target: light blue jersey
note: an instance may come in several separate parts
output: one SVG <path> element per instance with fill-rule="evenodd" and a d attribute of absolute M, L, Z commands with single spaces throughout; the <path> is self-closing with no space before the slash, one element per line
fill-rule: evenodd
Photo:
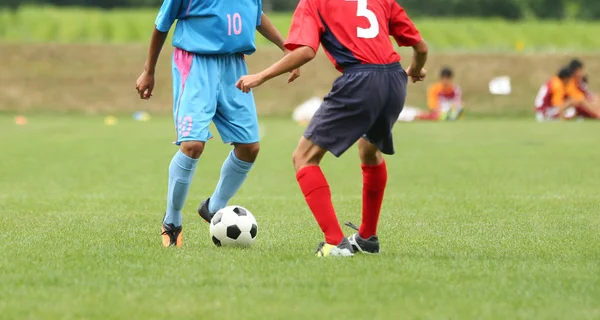
<path fill-rule="evenodd" d="M 168 32 L 175 20 L 178 20 L 173 37 L 173 46 L 192 53 L 205 55 L 238 53 L 251 54 L 256 50 L 255 41 L 256 27 L 260 25 L 262 10 L 262 0 L 164 0 L 155 22 L 157 29 L 162 32 Z"/>

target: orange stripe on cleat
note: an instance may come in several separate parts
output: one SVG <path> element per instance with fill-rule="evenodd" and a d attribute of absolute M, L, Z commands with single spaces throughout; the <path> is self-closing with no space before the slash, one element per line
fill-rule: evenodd
<path fill-rule="evenodd" d="M 176 242 L 176 247 L 181 247 L 182 245 L 183 240 L 182 237 L 183 231 L 181 231 L 178 236 Z"/>
<path fill-rule="evenodd" d="M 162 246 L 163 245 L 165 247 L 169 247 L 170 245 L 170 239 L 169 235 L 165 233 L 164 227 L 161 227 Z"/>

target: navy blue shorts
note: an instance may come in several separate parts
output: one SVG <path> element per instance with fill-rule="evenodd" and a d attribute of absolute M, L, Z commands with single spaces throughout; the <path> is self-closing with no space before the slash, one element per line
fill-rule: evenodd
<path fill-rule="evenodd" d="M 330 92 L 312 118 L 303 136 L 336 156 L 340 156 L 362 137 L 374 144 L 385 154 L 394 154 L 392 130 L 404 105 L 406 96 L 407 75 L 399 63 L 383 65 L 355 65 L 345 68 L 343 75 L 336 79 Z"/>

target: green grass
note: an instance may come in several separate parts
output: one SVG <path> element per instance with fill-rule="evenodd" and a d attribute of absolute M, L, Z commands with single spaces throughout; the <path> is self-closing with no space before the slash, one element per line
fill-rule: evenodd
<path fill-rule="evenodd" d="M 600 39 L 595 35 L 600 33 L 600 22 L 554 21 L 535 21 L 509 22 L 501 20 L 424 18 L 414 20 L 434 50 L 514 51 L 518 42 L 522 42 L 526 51 L 597 51 L 600 46 Z M 94 9 L 42 7 L 34 6 L 24 6 L 15 13 L 0 12 L 0 41 L 13 42 L 22 42 L 97 43 L 145 43 L 148 39 L 158 9 L 124 9 L 109 11 Z M 291 18 L 289 14 L 273 13 L 269 15 L 280 30 L 287 32 Z M 259 45 L 268 43 L 259 36 Z"/>
<path fill-rule="evenodd" d="M 389 182 L 379 233 L 384 251 L 378 256 L 358 256 L 346 260 L 313 258 L 312 253 L 321 237 L 295 182 L 290 156 L 302 128 L 285 119 L 262 119 L 264 133 L 261 156 L 242 190 L 231 202 L 248 207 L 258 219 L 259 231 L 256 246 L 245 250 L 218 248 L 210 242 L 207 225 L 194 214 L 197 203 L 212 192 L 218 178 L 220 165 L 230 149 L 215 139 L 209 143 L 197 171 L 184 214 L 185 248 L 165 249 L 160 246 L 159 225 L 164 210 L 168 162 L 174 153 L 172 121 L 162 117 L 143 124 L 124 118 L 114 127 L 103 126 L 102 117 L 31 117 L 28 126 L 15 126 L 10 116 L 0 116 L 0 200 L 2 211 L 0 218 L 0 313 L 3 319 L 451 319 L 599 319 L 600 313 L 600 233 L 597 122 L 536 124 L 531 121 L 462 122 L 449 124 L 401 124 L 395 130 L 398 155 L 388 158 Z M 322 167 L 329 179 L 340 220 L 360 222 L 361 173 L 354 148 L 338 160 L 327 156 Z"/>

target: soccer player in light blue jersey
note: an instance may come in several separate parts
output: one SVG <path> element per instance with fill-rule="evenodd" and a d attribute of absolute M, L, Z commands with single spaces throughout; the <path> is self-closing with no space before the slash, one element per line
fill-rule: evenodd
<path fill-rule="evenodd" d="M 263 13 L 261 0 L 164 0 L 155 22 L 144 71 L 135 84 L 141 99 L 148 99 L 152 96 L 156 63 L 173 22 L 178 20 L 173 37 L 174 52 L 172 66 L 174 106 L 173 112 L 177 137 L 176 144 L 181 147 L 170 162 L 169 173 L 167 207 L 162 226 L 162 242 L 165 247 L 182 245 L 182 211 L 198 160 L 202 153 L 206 142 L 212 135 L 209 131 L 210 121 L 214 123 L 224 143 L 231 143 L 234 147 L 221 168 L 220 179 L 212 196 L 202 202 L 198 210 L 199 215 L 208 222 L 217 211 L 226 206 L 228 202 L 241 187 L 259 152 L 259 132 L 254 98 L 236 89 L 236 81 L 247 72 L 244 56 L 255 52 L 255 29 L 285 52 L 283 37 Z M 291 82 L 299 76 L 299 70 L 294 70 L 287 81 Z"/>

